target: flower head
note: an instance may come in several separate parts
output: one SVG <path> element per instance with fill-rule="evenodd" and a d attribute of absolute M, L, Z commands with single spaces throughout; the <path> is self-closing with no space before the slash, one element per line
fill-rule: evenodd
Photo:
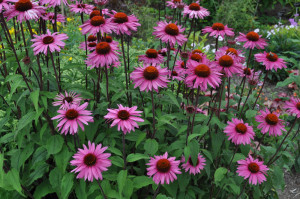
<path fill-rule="evenodd" d="M 229 54 L 219 51 L 216 54 L 216 60 L 213 65 L 217 67 L 219 70 L 220 71 L 225 73 L 226 75 L 226 76 L 230 77 L 234 74 L 236 73 L 240 73 L 242 69 L 242 65 L 238 62 L 235 56 L 236 55 L 231 54 L 231 53 Z"/>
<path fill-rule="evenodd" d="M 187 6 L 187 5 L 185 6 L 183 12 L 183 16 L 189 16 L 190 19 L 194 18 L 199 19 L 197 18 L 201 19 L 205 19 L 203 18 L 206 17 L 210 15 L 210 13 L 207 9 L 200 6 L 199 1 L 194 2 L 196 3 L 191 3 L 191 4 Z"/>
<path fill-rule="evenodd" d="M 180 59 L 177 59 L 175 63 L 174 69 L 177 73 L 185 75 L 183 74 L 186 74 L 186 67 L 185 62 Z"/>
<path fill-rule="evenodd" d="M 158 88 L 161 87 L 167 87 L 167 83 L 170 81 L 166 79 L 169 73 L 169 71 L 165 68 L 161 68 L 159 65 L 155 66 L 149 65 L 145 65 L 142 67 L 136 67 L 134 71 L 132 72 L 130 77 L 133 81 L 134 87 L 135 88 L 139 87 L 141 91 L 147 90 L 146 91 L 148 92 L 149 90 L 152 91 L 152 89 L 158 92 Z"/>
<path fill-rule="evenodd" d="M 137 122 L 144 122 L 144 120 L 140 118 L 142 111 L 137 111 L 137 106 L 131 107 L 132 108 L 126 107 L 121 106 L 123 105 L 118 105 L 118 109 L 108 109 L 109 113 L 103 117 L 109 121 L 113 121 L 113 124 L 112 122 L 111 127 L 118 125 L 118 131 L 122 130 L 124 134 L 129 133 L 132 131 L 135 131 L 135 128 L 139 128 Z"/>
<path fill-rule="evenodd" d="M 220 36 L 220 37 L 224 38 L 225 34 L 226 35 L 230 37 L 234 36 L 234 31 L 233 33 L 232 28 L 228 28 L 227 25 L 223 25 L 222 23 L 214 23 L 211 27 L 209 26 L 205 27 L 202 31 L 204 33 L 210 33 L 209 36 L 213 36 L 216 37 Z"/>
<path fill-rule="evenodd" d="M 77 13 L 81 13 L 90 14 L 93 10 L 94 6 L 93 5 L 85 4 L 81 3 L 76 1 L 76 3 L 71 5 L 69 5 L 71 13 L 72 12 Z"/>
<path fill-rule="evenodd" d="M 53 25 L 55 22 L 55 13 L 50 12 L 48 13 L 44 16 L 42 16 L 43 19 L 47 21 L 50 21 Z M 63 15 L 59 14 L 56 15 L 56 20 L 57 22 L 61 22 L 61 23 L 65 22 L 65 17 Z"/>
<path fill-rule="evenodd" d="M 102 6 L 108 3 L 109 0 L 94 0 L 94 2 L 98 5 Z"/>
<path fill-rule="evenodd" d="M 133 15 L 129 15 L 129 16 L 122 12 L 117 12 L 113 10 L 112 9 L 113 15 L 111 15 L 113 24 L 114 22 L 115 27 L 116 27 L 114 31 L 115 31 L 117 35 L 122 35 L 126 34 L 127 35 L 131 35 L 131 31 L 137 31 L 137 27 L 142 26 L 140 25 L 142 24 L 138 23 L 138 19 Z"/>
<path fill-rule="evenodd" d="M 54 7 L 59 6 L 61 5 L 61 1 L 64 5 L 68 5 L 68 4 L 67 0 L 40 0 L 41 5 L 42 5 L 48 4 L 48 7 Z"/>
<path fill-rule="evenodd" d="M 64 40 L 68 39 L 68 37 L 66 34 L 62 33 L 54 32 L 56 33 L 51 33 L 50 30 L 47 30 L 47 34 L 43 34 L 39 36 L 38 35 L 34 35 L 35 38 L 31 40 L 33 43 L 34 44 L 30 47 L 33 47 L 34 55 L 36 55 L 39 53 L 44 53 L 46 56 L 49 48 L 50 52 L 54 52 L 55 51 L 60 52 L 61 48 L 65 47 L 65 43 L 61 41 Z"/>
<path fill-rule="evenodd" d="M 226 55 L 231 54 L 233 57 L 234 55 L 234 59 L 236 60 L 236 62 L 240 63 L 244 63 L 245 61 L 244 52 L 243 54 L 242 50 L 240 50 L 226 46 L 224 46 L 220 48 L 217 53 L 224 54 L 222 55 L 228 54 Z"/>
<path fill-rule="evenodd" d="M 284 107 L 286 110 L 287 108 L 287 112 L 289 112 L 291 114 L 295 114 L 297 118 L 300 118 L 300 99 L 295 97 L 293 97 L 289 100 L 291 101 L 286 101 L 286 103 Z"/>
<path fill-rule="evenodd" d="M 240 120 L 236 118 L 234 118 L 233 117 L 232 122 L 228 121 L 228 125 L 229 126 L 225 127 L 224 132 L 228 136 L 228 140 L 231 140 L 234 144 L 238 145 L 242 144 L 244 145 L 249 144 L 252 142 L 250 141 L 254 139 L 255 134 L 252 127 L 247 124 L 249 123 L 244 123 L 242 119 Z"/>
<path fill-rule="evenodd" d="M 156 184 L 164 184 L 165 182 L 168 184 L 173 181 L 177 179 L 176 173 L 177 174 L 181 174 L 179 167 L 180 161 L 176 161 L 174 156 L 169 158 L 168 159 L 168 154 L 167 151 L 164 155 L 158 156 L 154 156 L 154 158 L 150 157 L 150 161 L 145 165 L 150 165 L 147 169 L 147 175 L 151 177 L 153 175 L 153 179 Z"/>
<path fill-rule="evenodd" d="M 79 94 L 76 93 L 71 91 L 71 92 L 67 93 L 69 92 L 65 91 L 65 96 L 63 93 L 59 93 L 54 99 L 57 101 L 53 102 L 53 106 L 60 106 L 59 110 L 60 109 L 66 109 L 67 107 L 65 105 L 66 101 L 68 105 L 73 105 L 71 104 L 79 105 L 82 100 L 82 99 Z"/>
<path fill-rule="evenodd" d="M 182 34 L 185 29 L 175 23 L 170 23 L 172 22 L 167 23 L 166 21 L 159 21 L 158 24 L 158 26 L 154 27 L 155 31 L 153 33 L 154 35 L 165 43 L 169 43 L 171 46 L 175 46 L 176 42 L 181 46 L 187 41 L 187 38 Z"/>
<path fill-rule="evenodd" d="M 203 170 L 205 165 L 206 165 L 205 163 L 206 161 L 204 157 L 199 153 L 197 158 L 197 162 L 195 163 L 194 164 L 191 158 L 192 157 L 189 157 L 187 162 L 185 163 L 185 159 L 183 155 L 181 161 L 183 163 L 184 163 L 183 165 L 182 163 L 183 170 L 184 168 L 185 172 L 188 172 L 189 170 L 189 174 L 193 174 L 196 175 L 196 174 L 201 172 L 201 170 Z"/>
<path fill-rule="evenodd" d="M 7 15 L 7 20 L 9 20 L 14 17 L 17 17 L 17 20 L 20 22 L 34 19 L 38 19 L 44 12 L 45 14 L 45 8 L 41 6 L 39 6 L 37 2 L 34 2 L 30 0 L 8 0 L 11 2 L 15 2 L 15 4 L 10 6 L 10 7 L 4 14 L 6 17 Z"/>
<path fill-rule="evenodd" d="M 253 31 L 246 34 L 240 33 L 240 36 L 236 38 L 238 42 L 244 42 L 246 43 L 242 46 L 245 48 L 249 48 L 252 49 L 256 48 L 259 49 L 263 49 L 268 45 L 262 37 L 261 39 L 261 35 Z"/>
<path fill-rule="evenodd" d="M 61 130 L 61 134 L 65 134 L 66 136 L 69 132 L 72 136 L 73 135 L 78 132 L 78 125 L 80 126 L 83 131 L 84 129 L 83 123 L 84 124 L 88 125 L 88 122 L 93 122 L 93 120 L 92 113 L 91 111 L 85 110 L 88 105 L 88 103 L 87 102 L 83 104 L 80 106 L 76 104 L 70 104 L 69 105 L 67 101 L 65 101 L 65 109 L 58 110 L 59 115 L 56 116 L 51 119 L 53 120 L 58 119 L 59 123 L 57 126 L 58 129 Z"/>
<path fill-rule="evenodd" d="M 139 57 L 139 61 L 143 61 L 144 64 L 150 64 L 155 65 L 160 64 L 164 62 L 164 59 L 162 55 L 158 53 L 158 51 L 154 49 L 149 49 L 147 50 L 145 55 L 140 55 Z"/>
<path fill-rule="evenodd" d="M 268 132 L 270 136 L 278 136 L 282 135 L 282 131 L 286 131 L 283 124 L 282 125 L 283 120 L 279 119 L 279 113 L 273 112 L 272 114 L 267 108 L 265 111 L 261 110 L 260 113 L 262 114 L 255 116 L 256 121 L 260 123 L 257 128 L 261 129 L 261 132 L 264 134 Z"/>
<path fill-rule="evenodd" d="M 174 9 L 179 8 L 177 9 L 182 9 L 187 5 L 183 2 L 181 1 L 183 0 L 171 0 L 166 2 L 166 6 L 171 8 Z"/>
<path fill-rule="evenodd" d="M 212 67 L 210 61 L 204 58 L 203 62 L 199 63 L 195 61 L 191 61 L 186 72 L 188 75 L 185 80 L 186 84 L 190 87 L 195 88 L 201 87 L 199 88 L 203 91 L 207 91 L 207 86 L 209 85 L 214 88 L 218 87 L 221 82 L 221 78 L 220 77 L 222 74 L 218 72 L 216 68 Z"/>
<path fill-rule="evenodd" d="M 95 68 L 101 67 L 105 67 L 105 65 L 108 66 L 119 60 L 118 55 L 121 53 L 116 50 L 119 50 L 118 46 L 115 45 L 111 43 L 105 42 L 101 42 L 97 44 L 96 47 L 95 51 L 88 55 L 88 57 L 86 61 L 86 64 L 92 68 L 97 67 Z"/>
<path fill-rule="evenodd" d="M 94 143 L 88 142 L 88 147 L 85 145 L 83 145 L 83 149 L 78 149 L 78 152 L 72 157 L 75 159 L 70 161 L 70 162 L 72 166 L 76 166 L 77 167 L 70 172 L 80 173 L 77 176 L 77 178 L 84 178 L 84 179 L 92 182 L 94 179 L 98 180 L 98 179 L 102 180 L 103 179 L 102 174 L 102 172 L 106 171 L 109 169 L 107 168 L 111 166 L 111 160 L 107 159 L 112 155 L 109 153 L 104 153 L 105 151 L 108 147 L 102 147 L 102 144 L 96 145 Z"/>
<path fill-rule="evenodd" d="M 112 32 L 115 28 L 114 24 L 111 21 L 111 19 L 106 19 L 102 16 L 95 16 L 88 20 L 84 23 L 84 24 L 80 26 L 82 34 L 84 34 L 84 35 L 88 33 L 92 34 L 96 34 L 99 32 L 101 32 L 102 35 L 104 35 L 104 33 L 112 33 Z"/>
<path fill-rule="evenodd" d="M 238 175 L 244 177 L 244 179 L 248 179 L 249 177 L 249 183 L 255 185 L 258 183 L 259 184 L 267 180 L 265 176 L 267 171 L 269 170 L 266 165 L 264 165 L 262 161 L 260 161 L 257 159 L 253 159 L 252 156 L 248 155 L 250 156 L 244 160 L 240 160 L 236 162 L 239 164 L 237 171 Z"/>
<path fill-rule="evenodd" d="M 171 70 L 169 72 L 169 77 L 173 79 L 171 80 L 176 80 L 180 81 L 184 80 L 184 74 L 185 74 L 181 69 L 180 72 L 175 70 L 175 69 Z"/>
<path fill-rule="evenodd" d="M 277 70 L 278 69 L 287 68 L 286 63 L 282 58 L 279 58 L 277 54 L 270 52 L 269 53 L 265 52 L 263 53 L 261 53 L 255 54 L 255 58 L 257 62 L 262 62 L 262 63 L 266 68 L 266 70 L 270 70 L 275 69 L 276 72 Z"/>

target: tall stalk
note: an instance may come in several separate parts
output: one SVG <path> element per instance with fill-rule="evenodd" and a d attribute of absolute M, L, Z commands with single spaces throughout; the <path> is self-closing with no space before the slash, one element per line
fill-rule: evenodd
<path fill-rule="evenodd" d="M 124 36 L 125 35 L 121 34 L 121 42 L 123 57 L 124 65 L 125 73 L 126 89 L 126 93 L 128 105 L 130 107 L 132 106 L 129 98 L 129 92 L 128 94 L 129 86 L 128 78 L 127 65 L 126 58 L 124 46 Z"/>
<path fill-rule="evenodd" d="M 153 128 L 153 132 L 152 137 L 154 140 L 156 132 L 155 125 L 155 106 L 153 94 L 153 90 L 151 90 L 150 94 L 151 92 L 152 107 L 153 120 L 152 124 Z"/>

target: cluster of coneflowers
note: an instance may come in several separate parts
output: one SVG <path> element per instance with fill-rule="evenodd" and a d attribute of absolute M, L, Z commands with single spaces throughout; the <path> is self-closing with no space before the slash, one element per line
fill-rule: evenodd
<path fill-rule="evenodd" d="M 191 28 L 186 36 L 183 21 L 158 21 L 153 33 L 165 47 L 158 50 L 154 49 L 145 49 L 145 55 L 140 55 L 139 60 L 142 65 L 137 67 L 129 74 L 130 67 L 127 62 L 124 46 L 124 38 L 132 35 L 132 32 L 136 32 L 140 24 L 135 16 L 103 8 L 108 0 L 94 0 L 94 5 L 85 4 L 80 1 L 76 1 L 69 5 L 67 0 L 42 0 L 38 2 L 30 0 L 0 0 L 1 24 L 6 33 L 7 40 L 13 49 L 13 42 L 5 22 L 15 18 L 22 25 L 25 21 L 32 35 L 32 47 L 34 55 L 51 57 L 58 90 L 61 91 L 61 78 L 53 57 L 53 53 L 59 53 L 64 46 L 68 36 L 64 33 L 57 32 L 57 22 L 65 22 L 64 16 L 57 13 L 57 8 L 62 3 L 69 6 L 71 12 L 80 13 L 82 21 L 81 31 L 86 40 L 80 44 L 80 48 L 86 51 L 87 57 L 85 61 L 86 67 L 98 74 L 96 102 L 100 100 L 100 68 L 105 68 L 107 99 L 111 107 L 111 101 L 109 93 L 109 79 L 108 68 L 121 66 L 120 58 L 123 58 L 126 84 L 126 94 L 128 106 L 118 105 L 118 109 L 109 108 L 104 118 L 111 123 L 111 127 L 117 126 L 118 131 L 122 131 L 124 165 L 126 169 L 125 142 L 125 135 L 139 128 L 138 122 L 144 122 L 137 106 L 132 106 L 132 99 L 128 89 L 131 82 L 141 91 L 150 92 L 152 101 L 153 122 L 151 138 L 156 138 L 154 93 L 168 88 L 168 83 L 172 81 L 177 83 L 178 87 L 177 95 L 181 90 L 188 102 L 190 99 L 192 105 L 186 104 L 186 111 L 191 113 L 188 123 L 187 137 L 192 134 L 195 120 L 195 114 L 199 112 L 203 115 L 204 111 L 212 117 L 215 113 L 219 118 L 221 111 L 229 112 L 230 96 L 230 79 L 235 76 L 242 76 L 240 102 L 232 107 L 239 111 L 235 118 L 231 119 L 224 131 L 230 141 L 236 145 L 242 145 L 250 144 L 255 135 L 253 127 L 243 121 L 243 112 L 249 96 L 261 78 L 262 72 L 249 67 L 253 49 L 264 49 L 268 44 L 258 33 L 251 31 L 246 34 L 240 33 L 235 41 L 244 43 L 243 48 L 249 50 L 247 62 L 244 56 L 245 52 L 229 46 L 218 48 L 220 40 L 235 36 L 233 29 L 221 23 L 215 23 L 210 27 L 203 28 L 202 32 L 207 33 L 216 40 L 214 60 L 210 60 L 202 50 L 194 49 L 195 41 L 193 41 L 191 49 L 186 50 L 188 39 L 195 26 L 196 20 L 204 19 L 210 14 L 208 10 L 200 6 L 198 1 L 187 6 L 182 0 L 166 1 L 168 6 L 191 22 Z M 57 129 L 64 135 L 70 134 L 76 137 L 80 127 L 84 132 L 84 126 L 93 121 L 93 112 L 87 109 L 89 103 L 84 101 L 78 93 L 65 91 L 55 98 L 54 106 L 59 106 L 58 115 L 52 118 L 52 121 L 58 119 Z M 108 147 L 88 141 L 88 146 L 84 145 L 74 156 L 71 165 L 76 167 L 72 172 L 78 173 L 77 177 L 90 181 L 102 179 L 102 172 L 107 171 L 111 164 L 109 153 L 104 153 Z M 192 158 L 177 160 L 166 153 L 163 155 L 151 157 L 147 169 L 147 175 L 152 176 L 156 184 L 170 183 L 177 179 L 176 175 L 181 173 L 179 165 L 182 162 L 182 168 L 187 172 L 196 175 L 204 168 L 206 160 L 200 153 L 194 162 Z M 259 184 L 266 180 L 268 167 L 276 157 L 280 147 L 266 165 L 251 155 L 244 160 L 239 160 L 237 170 L 238 175 L 248 179 L 251 184 Z M 256 128 L 261 129 L 261 133 L 273 136 L 281 136 L 285 126 L 278 113 L 266 109 L 260 110 L 255 119 L 259 124 Z M 274 53 L 265 51 L 254 55 L 256 61 L 262 63 L 266 72 L 262 87 L 253 105 L 254 109 L 267 77 L 268 71 L 286 68 L 285 62 Z M 285 107 L 289 113 L 297 115 L 295 121 L 283 140 L 284 141 L 290 133 L 300 115 L 300 99 L 295 97 L 287 101 Z M 198 108 L 198 100 L 200 95 L 211 95 L 211 101 L 207 107 Z M 229 88 L 227 92 L 227 106 L 226 110 L 221 110 L 222 94 L 226 84 Z M 38 21 L 41 25 L 40 34 L 33 34 L 29 21 Z M 246 81 L 249 85 L 249 90 L 246 100 L 242 103 L 242 96 L 244 92 Z M 43 91 L 43 84 L 42 69 L 38 69 L 40 88 Z M 30 91 L 32 90 L 27 81 L 25 75 L 20 66 L 19 71 L 22 75 Z M 53 26 L 53 33 L 44 25 L 49 21 Z M 121 42 L 114 40 L 112 36 L 120 38 Z M 172 56 L 174 60 L 174 65 L 169 64 Z M 47 9 L 54 9 L 55 13 L 47 12 Z M 173 50 L 175 55 L 170 55 Z M 83 20 L 86 16 L 89 20 Z"/>

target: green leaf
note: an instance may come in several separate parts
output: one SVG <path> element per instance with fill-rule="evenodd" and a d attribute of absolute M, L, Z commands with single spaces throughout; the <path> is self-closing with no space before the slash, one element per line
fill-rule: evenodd
<path fill-rule="evenodd" d="M 125 185 L 127 177 L 127 170 L 121 170 L 118 175 L 117 180 L 118 188 L 119 192 L 119 196 L 121 196 L 123 191 L 123 189 Z"/>
<path fill-rule="evenodd" d="M 33 112 L 30 112 L 23 116 L 20 120 L 17 127 L 17 132 L 21 130 L 30 123 L 32 122 L 35 117 L 36 113 L 37 112 L 31 111 Z"/>
<path fill-rule="evenodd" d="M 196 126 L 194 127 L 195 133 L 191 134 L 190 136 L 189 134 L 188 141 L 189 143 L 193 138 L 197 137 L 201 137 L 208 131 L 209 127 L 207 126 L 198 125 Z M 198 129 L 197 127 L 198 126 Z"/>
<path fill-rule="evenodd" d="M 39 90 L 38 89 L 30 93 L 30 97 L 34 105 L 36 111 L 38 112 L 39 107 L 38 106 L 39 94 Z"/>
<path fill-rule="evenodd" d="M 133 192 L 133 182 L 131 180 L 127 179 L 125 184 L 123 192 L 126 198 L 131 198 L 131 196 Z"/>
<path fill-rule="evenodd" d="M 62 175 L 60 170 L 57 167 L 52 170 L 51 171 L 49 175 L 49 181 L 53 189 L 59 188 L 61 183 Z"/>
<path fill-rule="evenodd" d="M 190 149 L 191 155 L 191 159 L 194 165 L 196 165 L 199 152 L 200 152 L 200 147 L 199 143 L 195 140 L 192 140 L 188 145 L 188 146 Z"/>
<path fill-rule="evenodd" d="M 144 148 L 147 154 L 153 155 L 157 152 L 158 148 L 158 144 L 156 140 L 154 139 L 150 139 L 146 140 L 146 141 L 144 145 Z"/>
<path fill-rule="evenodd" d="M 146 133 L 144 133 L 140 132 L 137 141 L 136 139 L 136 143 L 135 147 L 137 148 L 140 143 L 146 138 Z"/>
<path fill-rule="evenodd" d="M 82 179 L 80 179 L 79 182 L 75 188 L 75 191 L 77 198 L 83 199 L 87 199 L 88 197 L 87 191 L 86 188 L 86 184 L 84 180 Z"/>
<path fill-rule="evenodd" d="M 240 160 L 245 159 L 245 156 L 241 153 L 236 153 L 232 162 L 234 163 Z"/>
<path fill-rule="evenodd" d="M 47 195 L 47 194 L 51 193 L 55 192 L 54 191 L 49 183 L 49 181 L 50 180 L 46 179 L 44 180 L 43 181 L 43 182 L 37 186 L 35 190 L 34 195 L 33 195 L 35 199 L 40 199 Z"/>
<path fill-rule="evenodd" d="M 253 118 L 255 118 L 253 117 L 257 115 L 257 111 L 253 110 L 250 110 L 246 111 L 246 115 L 245 113 L 246 118 L 250 118 L 249 119 Z"/>
<path fill-rule="evenodd" d="M 223 167 L 218 168 L 215 172 L 214 176 L 215 180 L 215 182 L 220 182 L 224 177 L 227 172 L 227 169 Z"/>
<path fill-rule="evenodd" d="M 68 165 L 69 165 L 69 161 L 72 155 L 72 154 L 73 153 L 69 152 L 68 147 L 63 147 L 61 151 L 57 154 L 54 157 L 55 162 L 57 166 L 57 168 L 59 168 L 63 173 L 65 172 Z"/>
<path fill-rule="evenodd" d="M 207 157 L 213 164 L 213 159 L 211 154 L 208 150 L 204 149 L 201 149 L 201 150 L 203 153 L 205 157 Z"/>
<path fill-rule="evenodd" d="M 48 154 L 56 154 L 61 151 L 64 141 L 62 137 L 63 136 L 57 135 L 53 135 L 55 136 L 51 136 L 49 140 L 47 142 L 46 149 L 47 147 Z"/>
<path fill-rule="evenodd" d="M 153 182 L 153 179 L 145 176 L 137 176 L 139 177 L 135 177 L 133 180 L 133 184 L 134 188 L 140 189 L 141 188 L 150 185 L 148 184 L 153 184 L 154 180 Z"/>
<path fill-rule="evenodd" d="M 17 191 L 20 194 L 25 197 L 25 196 L 22 192 L 22 188 L 21 186 L 20 179 L 18 171 L 14 168 L 13 168 L 7 173 L 7 177 L 6 179 L 8 184 L 12 185 L 13 189 Z"/>
<path fill-rule="evenodd" d="M 130 154 L 128 155 L 126 160 L 128 161 L 126 162 L 133 162 L 137 161 L 141 159 L 147 159 L 150 157 L 148 155 L 136 153 L 137 154 Z"/>
<path fill-rule="evenodd" d="M 61 183 L 61 195 L 63 199 L 67 199 L 71 191 L 73 186 L 73 182 L 74 174 L 72 173 L 66 173 L 63 177 Z"/>
<path fill-rule="evenodd" d="M 177 99 L 176 99 L 175 95 L 171 92 L 165 92 L 166 95 L 167 93 L 167 95 L 173 103 L 174 104 L 180 109 L 181 109 Z"/>
<path fill-rule="evenodd" d="M 115 165 L 122 168 L 124 165 L 124 161 L 121 157 L 117 156 L 114 156 L 110 157 L 110 159 L 113 165 Z"/>
<path fill-rule="evenodd" d="M 108 150 L 109 150 L 113 153 L 119 156 L 122 156 L 122 152 L 118 149 L 113 147 L 109 147 Z"/>

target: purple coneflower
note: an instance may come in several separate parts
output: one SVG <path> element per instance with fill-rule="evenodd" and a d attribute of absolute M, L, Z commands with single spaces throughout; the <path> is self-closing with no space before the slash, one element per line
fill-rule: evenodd
<path fill-rule="evenodd" d="M 97 44 L 96 47 L 95 51 L 88 55 L 88 57 L 86 61 L 86 64 L 92 68 L 96 67 L 96 68 L 100 67 L 104 67 L 106 66 L 108 67 L 119 59 L 118 55 L 121 53 L 116 50 L 119 50 L 118 46 L 115 45 L 111 43 L 105 42 L 101 42 Z"/>
<path fill-rule="evenodd" d="M 59 110 L 60 109 L 66 109 L 67 107 L 66 105 L 65 107 L 65 102 L 67 102 L 69 106 L 70 105 L 74 104 L 76 105 L 80 105 L 81 100 L 82 102 L 82 97 L 81 99 L 80 94 L 78 94 L 72 91 L 68 93 L 69 92 L 65 91 L 65 95 L 62 93 L 60 93 L 53 99 L 56 100 L 56 101 L 52 103 L 54 107 L 55 106 L 60 106 Z"/>
<path fill-rule="evenodd" d="M 110 112 L 108 114 L 103 117 L 109 121 L 113 121 L 111 125 L 111 127 L 118 125 L 118 131 L 122 130 L 124 134 L 130 133 L 131 131 L 135 131 L 135 128 L 139 128 L 137 122 L 144 122 L 144 120 L 140 118 L 142 111 L 137 111 L 137 106 L 134 106 L 130 108 L 128 107 L 124 107 L 120 104 L 119 106 L 118 104 L 118 109 L 106 109 Z"/>
<path fill-rule="evenodd" d="M 53 25 L 55 22 L 55 13 L 48 13 L 45 15 L 41 17 L 46 21 L 50 21 Z M 65 17 L 61 14 L 56 14 L 56 21 L 59 22 L 64 23 L 65 21 Z"/>
<path fill-rule="evenodd" d="M 150 91 L 155 90 L 157 93 L 159 87 L 167 87 L 167 83 L 170 81 L 166 79 L 169 73 L 169 71 L 165 68 L 161 68 L 159 65 L 155 66 L 147 65 L 142 66 L 144 67 L 136 67 L 134 71 L 132 72 L 130 76 L 133 81 L 134 87 L 135 88 L 139 87 L 141 91 L 142 91 L 146 90 L 148 93 L 149 89 Z"/>
<path fill-rule="evenodd" d="M 202 63 L 194 62 L 196 61 L 191 61 L 188 68 L 186 72 L 187 72 L 188 76 L 186 77 L 185 81 L 188 86 L 192 88 L 196 88 L 200 87 L 201 91 L 205 91 L 207 90 L 207 86 L 209 85 L 214 88 L 218 87 L 221 82 L 221 78 L 220 77 L 222 74 L 218 72 L 216 68 L 212 67 L 210 62 L 209 61 L 205 59 Z"/>
<path fill-rule="evenodd" d="M 284 107 L 286 110 L 287 108 L 287 112 L 289 112 L 291 114 L 295 114 L 297 118 L 300 118 L 300 99 L 295 97 L 293 97 L 289 100 L 291 101 L 286 101 L 286 103 Z"/>
<path fill-rule="evenodd" d="M 38 35 L 34 35 L 35 38 L 31 40 L 33 43 L 34 44 L 30 47 L 33 47 L 34 55 L 36 55 L 39 53 L 44 53 L 46 56 L 49 48 L 51 53 L 55 51 L 60 52 L 61 50 L 65 45 L 65 43 L 61 41 L 64 40 L 68 39 L 68 37 L 66 34 L 62 33 L 54 32 L 56 33 L 51 33 L 50 30 L 47 30 L 47 34 Z"/>
<path fill-rule="evenodd" d="M 221 36 L 223 39 L 225 35 L 226 35 L 230 37 L 233 37 L 234 36 L 234 32 L 231 30 L 233 30 L 232 28 L 228 28 L 227 25 L 223 25 L 222 23 L 215 23 L 211 26 L 212 27 L 208 26 L 203 29 L 202 30 L 203 33 L 210 33 L 209 36 L 213 36 L 216 37 Z"/>
<path fill-rule="evenodd" d="M 153 179 L 156 184 L 164 184 L 165 182 L 168 184 L 173 181 L 177 179 L 176 173 L 177 174 L 181 174 L 179 167 L 180 161 L 176 161 L 174 156 L 169 158 L 168 159 L 168 155 L 167 151 L 164 155 L 158 156 L 154 156 L 154 158 L 150 157 L 150 161 L 146 165 L 150 166 L 147 170 L 147 175 L 149 176 L 153 176 Z"/>
<path fill-rule="evenodd" d="M 8 21 L 14 17 L 17 17 L 17 20 L 20 22 L 26 21 L 28 20 L 37 19 L 45 13 L 45 8 L 41 6 L 39 6 L 37 2 L 34 2 L 30 0 L 9 0 L 9 2 L 15 2 L 15 4 L 10 6 L 9 8 L 4 14 L 7 18 Z"/>
<path fill-rule="evenodd" d="M 112 22 L 114 22 L 115 27 L 116 27 L 114 31 L 115 31 L 117 35 L 125 35 L 123 34 L 131 35 L 131 31 L 137 31 L 137 27 L 142 26 L 140 25 L 142 24 L 138 23 L 138 19 L 133 15 L 129 15 L 129 16 L 122 12 L 117 12 L 113 10 L 112 9 L 113 14 L 111 16 Z"/>
<path fill-rule="evenodd" d="M 163 56 L 159 54 L 157 50 L 153 49 L 149 49 L 147 50 L 145 55 L 140 55 L 139 57 L 139 61 L 141 61 L 145 64 L 149 64 L 156 65 L 160 64 L 164 62 L 164 60 Z"/>
<path fill-rule="evenodd" d="M 112 155 L 109 153 L 104 153 L 108 147 L 102 147 L 102 145 L 101 144 L 97 145 L 88 141 L 88 147 L 85 145 L 83 145 L 83 149 L 78 149 L 78 152 L 72 157 L 75 159 L 70 161 L 70 162 L 72 166 L 76 166 L 77 167 L 70 172 L 80 173 L 77 176 L 77 178 L 84 178 L 84 180 L 87 180 L 93 182 L 94 179 L 98 180 L 98 179 L 102 180 L 103 179 L 102 172 L 106 171 L 109 169 L 107 168 L 111 166 L 111 160 L 107 159 Z"/>
<path fill-rule="evenodd" d="M 263 49 L 268 45 L 262 37 L 261 39 L 261 35 L 253 31 L 246 34 L 240 33 L 240 37 L 239 35 L 236 40 L 239 42 L 244 42 L 246 43 L 242 46 L 245 48 L 249 48 L 252 49 L 256 48 L 259 49 Z"/>
<path fill-rule="evenodd" d="M 183 170 L 184 168 L 185 172 L 188 172 L 189 170 L 189 174 L 193 174 L 196 175 L 196 174 L 201 172 L 201 170 L 203 170 L 205 165 L 206 165 L 205 163 L 206 161 L 204 157 L 199 153 L 197 158 L 197 162 L 195 163 L 193 163 L 191 157 L 189 157 L 187 162 L 185 162 L 185 159 L 183 155 L 181 161 L 181 162 L 185 164 L 182 164 Z"/>
<path fill-rule="evenodd" d="M 262 114 L 255 116 L 256 121 L 260 123 L 257 128 L 260 129 L 263 134 L 268 133 L 269 133 L 270 136 L 278 136 L 282 135 L 282 131 L 286 131 L 283 124 L 282 125 L 283 120 L 279 119 L 279 113 L 273 112 L 272 114 L 267 108 L 265 111 L 261 110 L 260 113 Z"/>
<path fill-rule="evenodd" d="M 111 19 L 105 19 L 104 17 L 100 16 L 95 16 L 88 20 L 85 23 L 79 27 L 83 29 L 81 31 L 84 35 L 88 33 L 91 34 L 97 34 L 99 31 L 103 36 L 104 34 L 105 33 L 111 33 L 115 30 L 115 26 L 114 25 L 111 21 Z"/>
<path fill-rule="evenodd" d="M 72 12 L 77 13 L 81 13 L 90 14 L 93 10 L 94 6 L 93 5 L 85 4 L 75 1 L 77 2 L 74 4 L 69 5 L 71 13 Z"/>
<path fill-rule="evenodd" d="M 262 161 L 260 161 L 257 159 L 253 159 L 252 156 L 248 155 L 250 156 L 244 160 L 240 160 L 236 162 L 239 164 L 237 171 L 238 175 L 244 177 L 244 179 L 248 179 L 249 177 L 249 183 L 255 185 L 258 183 L 259 184 L 267 180 L 265 176 L 267 171 L 269 170 L 266 165 L 264 165 Z"/>
<path fill-rule="evenodd" d="M 65 109 L 58 110 L 59 115 L 56 116 L 51 119 L 53 120 L 58 119 L 59 123 L 57 126 L 58 130 L 62 132 L 60 133 L 63 134 L 67 135 L 68 133 L 72 135 L 76 134 L 78 131 L 78 125 L 80 126 L 83 131 L 84 131 L 84 124 L 88 125 L 88 122 L 92 122 L 94 121 L 92 116 L 92 112 L 87 110 L 85 110 L 88 105 L 88 103 L 87 102 L 83 104 L 80 106 L 76 104 L 71 104 L 71 105 L 66 102 L 65 103 Z"/>
<path fill-rule="evenodd" d="M 155 31 L 153 33 L 154 35 L 165 43 L 169 43 L 171 46 L 175 46 L 176 42 L 181 46 L 187 41 L 187 38 L 181 33 L 183 33 L 185 29 L 175 23 L 170 23 L 172 22 L 167 23 L 166 21 L 159 21 L 158 24 L 158 26 L 154 27 Z"/>
<path fill-rule="evenodd" d="M 259 53 L 254 55 L 257 62 L 262 62 L 262 63 L 266 68 L 266 70 L 270 70 L 275 69 L 276 72 L 277 70 L 278 69 L 287 68 L 286 63 L 282 58 L 279 58 L 277 54 L 270 52 L 269 53 L 265 52 L 263 53 Z"/>
<path fill-rule="evenodd" d="M 233 117 L 232 122 L 228 121 L 228 126 L 224 128 L 224 133 L 228 136 L 228 140 L 230 140 L 236 145 L 244 144 L 243 145 L 249 144 L 252 142 L 250 141 L 254 139 L 255 134 L 252 127 L 247 124 L 249 123 L 244 123 L 242 119 L 240 120 L 236 118 L 234 118 Z"/>
<path fill-rule="evenodd" d="M 187 4 L 184 8 L 183 12 L 183 16 L 184 16 L 188 15 L 190 19 L 196 18 L 196 19 L 200 18 L 198 19 L 204 19 L 204 17 L 206 17 L 210 15 L 210 13 L 207 9 L 202 7 L 199 5 L 199 1 L 194 2 L 196 3 L 191 3 L 188 7 Z"/>

